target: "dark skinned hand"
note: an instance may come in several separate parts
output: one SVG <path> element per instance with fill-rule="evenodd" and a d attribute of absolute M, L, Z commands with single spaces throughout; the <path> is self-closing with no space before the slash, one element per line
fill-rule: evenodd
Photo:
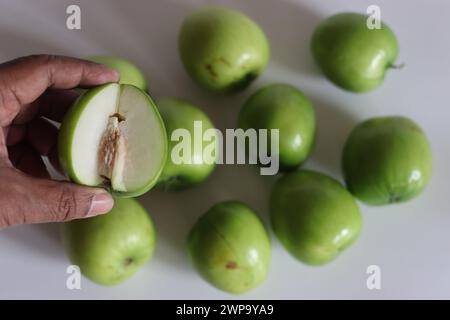
<path fill-rule="evenodd" d="M 63 221 L 94 216 L 109 212 L 113 205 L 113 198 L 103 189 L 80 186 L 67 182 L 52 181 L 41 156 L 46 156 L 55 168 L 59 170 L 56 145 L 58 129 L 46 119 L 61 122 L 65 112 L 77 97 L 77 93 L 71 89 L 79 87 L 87 88 L 110 82 L 116 82 L 120 79 L 118 73 L 102 65 L 67 57 L 46 55 L 36 55 L 17 59 L 0 65 L 0 228 L 21 224 Z"/>

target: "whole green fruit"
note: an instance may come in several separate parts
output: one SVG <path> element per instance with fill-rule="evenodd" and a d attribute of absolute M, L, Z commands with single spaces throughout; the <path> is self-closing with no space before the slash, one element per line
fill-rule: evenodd
<path fill-rule="evenodd" d="M 367 120 L 356 126 L 351 133 L 345 145 L 343 155 L 343 170 L 349 190 L 362 201 L 371 205 L 381 205 L 406 201 L 415 197 L 424 189 L 430 178 L 432 170 L 432 154 L 430 144 L 421 128 L 413 121 L 405 117 L 392 116 L 388 117 L 378 117 Z"/>
<path fill-rule="evenodd" d="M 270 201 L 270 214 L 273 230 L 285 248 L 297 259 L 307 264 L 314 265 L 321 265 L 329 262 L 336 258 L 341 252 L 352 244 L 358 237 L 361 229 L 362 221 L 359 208 L 352 195 L 337 181 L 320 173 L 302 170 L 287 174 L 278 180 L 272 190 Z"/>
<path fill-rule="evenodd" d="M 115 198 L 114 208 L 109 213 L 91 218 L 76 220 L 62 224 L 62 230 L 63 242 L 71 262 L 79 266 L 82 273 L 91 280 L 102 285 L 115 285 L 131 277 L 146 262 L 153 256 L 155 245 L 155 231 L 153 223 L 145 209 L 135 200 L 129 198 Z"/>
<path fill-rule="evenodd" d="M 127 60 L 118 57 L 106 56 L 92 56 L 85 59 L 98 63 L 103 64 L 119 72 L 120 76 L 119 84 L 128 84 L 133 85 L 145 91 L 147 90 L 147 82 L 144 75 L 138 67 L 132 63 Z"/>
<path fill-rule="evenodd" d="M 364 92 L 372 90 L 379 86 L 384 80 L 386 70 L 392 67 L 398 55 L 398 45 L 395 35 L 388 26 L 381 22 L 381 29 L 370 29 L 367 25 L 368 16 L 356 13 L 340 13 L 327 18 L 317 26 L 312 37 L 312 52 L 316 61 L 328 79 L 343 89 L 355 92 Z"/>
<path fill-rule="evenodd" d="M 189 75 L 199 84 L 212 91 L 221 92 L 229 92 L 244 88 L 254 79 L 260 75 L 266 67 L 269 59 L 269 46 L 266 36 L 257 24 L 244 14 L 233 10 L 217 7 L 206 7 L 196 11 L 186 18 L 181 28 L 179 36 L 179 49 L 182 61 Z"/>
<path fill-rule="evenodd" d="M 294 87 L 286 84 L 272 84 L 259 90 L 250 97 L 245 103 L 239 115 L 239 127 L 246 129 L 252 128 L 257 129 L 279 129 L 279 160 L 282 168 L 287 169 L 296 167 L 306 160 L 313 148 L 314 144 L 316 128 L 315 112 L 311 103 L 307 97 L 300 91 Z"/>
<path fill-rule="evenodd" d="M 166 162 L 159 180 L 159 184 L 167 190 L 179 190 L 201 182 L 207 179 L 213 171 L 215 167 L 215 162 L 211 162 L 204 158 L 203 152 L 208 145 L 217 143 L 217 141 L 209 141 L 203 140 L 203 136 L 206 131 L 210 129 L 214 129 L 214 126 L 206 114 L 199 108 L 183 100 L 172 98 L 163 98 L 158 100 L 158 108 L 163 119 L 169 140 L 168 156 Z M 172 133 L 178 129 L 185 129 L 189 132 L 190 140 L 189 146 L 190 146 L 189 163 L 176 164 L 173 160 L 172 152 L 180 141 L 173 141 L 171 138 Z M 201 138 L 202 148 L 195 148 L 195 139 Z M 200 132 L 195 132 L 195 122 L 200 122 L 201 128 Z M 215 158 L 210 160 L 216 160 L 218 149 L 214 153 Z"/>
<path fill-rule="evenodd" d="M 271 256 L 270 251 L 270 240 L 266 228 L 255 212 L 243 203 L 232 201 L 227 201 L 215 205 L 204 215 L 199 219 L 191 231 L 188 238 L 188 247 L 189 253 L 195 267 L 203 278 L 217 288 L 232 293 L 243 293 L 259 285 L 266 279 L 269 268 Z"/>

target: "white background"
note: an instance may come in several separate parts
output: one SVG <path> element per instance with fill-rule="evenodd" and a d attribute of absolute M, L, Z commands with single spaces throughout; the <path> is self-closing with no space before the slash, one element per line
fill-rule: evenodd
<path fill-rule="evenodd" d="M 245 98 L 262 85 L 274 82 L 286 82 L 300 87 L 314 102 L 318 116 L 318 137 L 316 149 L 305 167 L 317 169 L 341 180 L 339 159 L 343 143 L 351 128 L 359 121 L 372 116 L 402 114 L 417 120 L 427 133 L 432 143 L 434 155 L 434 173 L 430 185 L 420 197 L 410 203 L 376 208 L 362 206 L 364 227 L 359 241 L 334 262 L 324 267 L 308 267 L 292 259 L 273 236 L 273 254 L 271 271 L 266 282 L 256 290 L 238 297 L 247 299 L 336 298 L 450 298 L 450 206 L 449 202 L 450 156 L 449 94 L 450 90 L 450 19 L 450 0 L 368 1 L 364 0 L 342 1 L 329 0 L 293 1 L 284 0 L 216 1 L 150 0 L 146 1 L 0 0 L 0 60 L 5 61 L 18 56 L 34 53 L 48 53 L 81 56 L 96 54 L 118 55 L 128 58 L 141 67 L 148 80 L 151 93 L 155 96 L 175 96 L 187 99 L 203 108 L 219 128 L 234 128 L 237 114 Z M 66 299 L 89 298 L 179 298 L 184 299 L 235 298 L 215 289 L 201 279 L 191 267 L 185 251 L 185 238 L 194 221 L 213 204 L 221 200 L 238 199 L 250 204 L 267 222 L 268 194 L 274 178 L 261 177 L 253 166 L 220 166 L 206 183 L 182 193 L 168 194 L 155 189 L 141 198 L 155 222 L 158 233 L 157 251 L 153 259 L 128 281 L 116 287 L 101 287 L 82 278 L 82 290 L 66 290 L 66 268 L 69 264 L 59 240 L 57 225 L 22 226 L 0 231 L 0 298 L 51 298 Z M 266 32 L 271 44 L 272 58 L 267 72 L 242 94 L 226 97 L 208 94 L 190 81 L 183 69 L 177 53 L 177 35 L 182 19 L 199 4 L 213 2 L 241 9 L 256 20 Z M 393 28 L 399 40 L 401 51 L 398 61 L 407 64 L 404 69 L 390 71 L 383 86 L 372 93 L 356 95 L 339 90 L 320 75 L 309 54 L 309 38 L 314 27 L 323 17 L 342 11 L 365 12 L 367 6 L 375 3 L 381 7 L 383 20 Z M 68 4 L 80 4 L 82 12 L 82 31 L 70 31 L 65 28 L 65 10 Z M 379 265 L 382 272 L 382 290 L 369 291 L 366 287 L 366 268 L 373 264 Z"/>

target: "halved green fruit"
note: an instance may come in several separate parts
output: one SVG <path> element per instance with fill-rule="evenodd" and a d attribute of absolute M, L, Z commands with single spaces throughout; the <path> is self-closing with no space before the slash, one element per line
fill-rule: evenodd
<path fill-rule="evenodd" d="M 73 181 L 80 184 L 90 186 L 108 186 L 115 195 L 127 197 L 137 196 L 146 192 L 156 183 L 163 168 L 167 154 L 167 139 L 163 122 L 155 104 L 147 94 L 138 88 L 131 85 L 123 85 L 111 83 L 94 88 L 82 94 L 67 113 L 60 129 L 58 145 L 60 162 L 65 170 Z"/>

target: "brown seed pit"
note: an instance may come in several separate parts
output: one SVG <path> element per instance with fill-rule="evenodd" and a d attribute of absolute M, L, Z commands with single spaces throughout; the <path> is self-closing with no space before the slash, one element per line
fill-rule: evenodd
<path fill-rule="evenodd" d="M 100 141 L 98 157 L 99 157 L 99 174 L 105 181 L 109 181 L 111 178 L 113 169 L 115 164 L 117 153 L 119 146 L 120 140 L 123 139 L 119 125 L 119 123 L 125 121 L 125 117 L 124 117 L 117 112 L 109 117 L 108 125 Z"/>

